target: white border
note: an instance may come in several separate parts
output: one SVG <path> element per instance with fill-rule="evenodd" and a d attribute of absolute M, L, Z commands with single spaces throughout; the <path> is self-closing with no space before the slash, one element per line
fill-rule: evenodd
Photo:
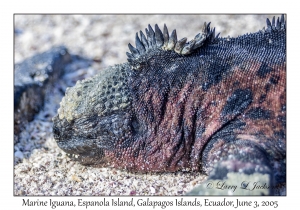
<path fill-rule="evenodd" d="M 1 124 L 0 129 L 4 135 L 0 138 L 1 144 L 0 158 L 1 162 L 1 198 L 0 203 L 1 209 L 19 209 L 22 204 L 22 198 L 17 197 L 13 197 L 13 93 L 13 14 L 16 13 L 198 13 L 226 13 L 287 13 L 287 28 L 288 32 L 287 43 L 287 86 L 288 90 L 287 97 L 287 164 L 288 168 L 287 187 L 287 197 L 269 197 L 265 198 L 257 197 L 252 198 L 244 197 L 239 197 L 244 200 L 279 200 L 279 209 L 289 206 L 297 205 L 298 191 L 299 183 L 297 178 L 300 174 L 297 153 L 299 153 L 299 135 L 297 131 L 298 126 L 300 105 L 298 100 L 299 96 L 298 88 L 300 67 L 299 66 L 299 51 L 298 47 L 299 33 L 297 30 L 299 27 L 299 15 L 298 11 L 299 6 L 292 2 L 274 0 L 262 1 L 255 0 L 249 1 L 224 1 L 219 0 L 209 1 L 159 1 L 155 0 L 145 1 L 111 1 L 91 1 L 87 0 L 83 1 L 59 1 L 55 0 L 47 1 L 25 0 L 27 1 L 2 1 L 1 6 L 1 31 L 0 35 L 1 49 L 1 72 L 0 95 L 2 96 L 0 113 L 1 119 Z M 153 197 L 152 200 L 174 200 L 176 197 Z M 42 197 L 31 197 L 31 199 L 47 200 L 50 198 Z M 66 199 L 77 201 L 78 197 L 71 197 Z M 221 197 L 215 197 L 209 199 L 221 200 Z M 55 197 L 56 200 L 65 200 L 64 198 Z M 62 209 L 74 209 L 74 207 L 64 208 Z M 179 207 L 172 207 L 172 209 L 179 209 Z M 204 196 L 199 199 L 203 200 Z"/>

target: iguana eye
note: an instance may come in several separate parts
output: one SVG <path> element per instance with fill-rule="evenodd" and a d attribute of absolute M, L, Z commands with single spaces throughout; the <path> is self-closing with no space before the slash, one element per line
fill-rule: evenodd
<path fill-rule="evenodd" d="M 56 127 L 54 127 L 53 130 L 54 135 L 58 137 L 60 136 L 60 132 L 58 128 Z"/>

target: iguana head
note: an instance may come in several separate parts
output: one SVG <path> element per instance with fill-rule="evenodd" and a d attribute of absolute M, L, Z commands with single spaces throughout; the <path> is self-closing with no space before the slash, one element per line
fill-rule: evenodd
<path fill-rule="evenodd" d="M 125 64 L 113 66 L 103 70 L 92 79 L 86 79 L 82 81 L 78 81 L 75 86 L 71 88 L 67 88 L 65 95 L 60 104 L 57 115 L 53 119 L 54 124 L 53 129 L 54 136 L 59 147 L 65 151 L 69 156 L 78 160 L 86 164 L 98 164 L 104 161 L 104 154 L 103 150 L 113 150 L 121 140 L 127 139 L 131 137 L 133 128 L 132 117 L 129 110 L 131 110 L 131 101 L 128 89 L 128 76 L 129 66 Z"/>

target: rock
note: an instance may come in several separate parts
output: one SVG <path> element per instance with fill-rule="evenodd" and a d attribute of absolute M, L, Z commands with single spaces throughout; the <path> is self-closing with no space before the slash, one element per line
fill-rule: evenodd
<path fill-rule="evenodd" d="M 24 157 L 23 153 L 20 151 L 16 151 L 15 153 L 15 157 L 21 159 L 25 158 Z"/>
<path fill-rule="evenodd" d="M 43 53 L 34 56 L 25 60 L 19 64 L 15 64 L 14 79 L 14 143 L 18 142 L 18 135 L 21 131 L 26 125 L 29 121 L 33 120 L 34 116 L 42 107 L 44 103 L 44 98 L 46 91 L 48 87 L 53 86 L 54 82 L 63 74 L 63 70 L 66 64 L 71 61 L 71 57 L 67 50 L 63 45 L 59 47 L 55 47 Z"/>

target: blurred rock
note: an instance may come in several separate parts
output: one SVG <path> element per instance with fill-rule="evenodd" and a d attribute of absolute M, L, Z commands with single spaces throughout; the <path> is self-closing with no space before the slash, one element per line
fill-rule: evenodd
<path fill-rule="evenodd" d="M 44 103 L 44 98 L 47 88 L 51 87 L 57 79 L 63 74 L 63 70 L 66 64 L 71 61 L 71 57 L 67 50 L 64 46 L 62 46 L 53 48 L 48 51 L 34 56 L 25 60 L 21 63 L 15 65 L 14 78 L 14 142 L 16 143 L 18 140 L 18 135 L 25 126 L 29 121 L 33 120 L 35 114 L 40 110 Z"/>

